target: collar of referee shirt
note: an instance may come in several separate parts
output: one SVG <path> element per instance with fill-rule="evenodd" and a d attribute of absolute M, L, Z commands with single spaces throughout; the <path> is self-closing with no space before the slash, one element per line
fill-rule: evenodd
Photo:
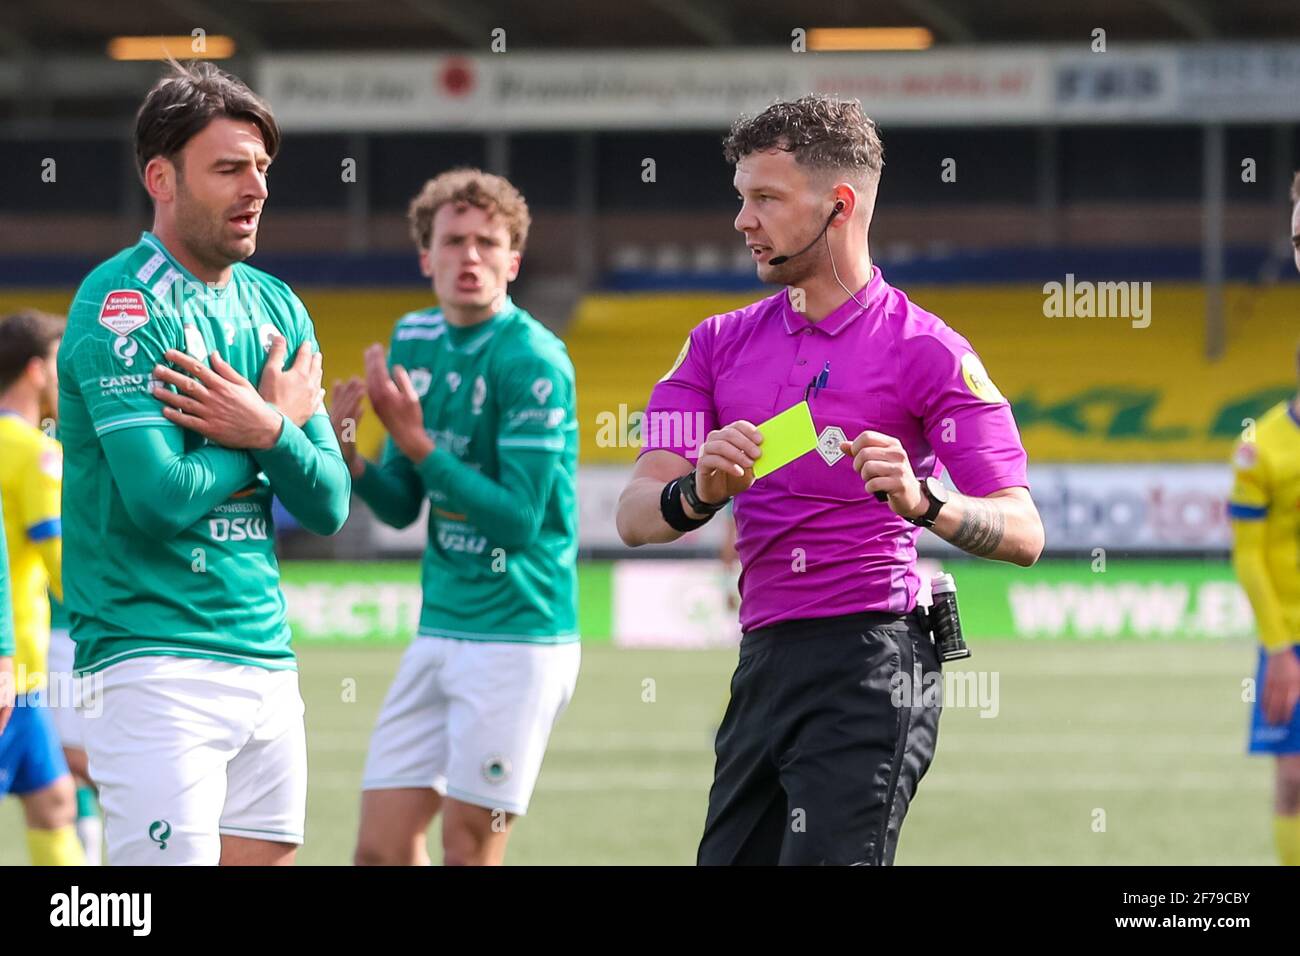
<path fill-rule="evenodd" d="M 810 320 L 807 316 L 795 310 L 791 304 L 789 290 L 784 298 L 783 315 L 784 326 L 788 334 L 798 334 L 812 328 L 834 337 L 852 323 L 859 315 L 874 308 L 884 285 L 883 277 L 878 267 L 873 264 L 871 276 L 866 285 L 854 292 L 854 297 L 846 298 L 845 302 L 819 321 Z"/>

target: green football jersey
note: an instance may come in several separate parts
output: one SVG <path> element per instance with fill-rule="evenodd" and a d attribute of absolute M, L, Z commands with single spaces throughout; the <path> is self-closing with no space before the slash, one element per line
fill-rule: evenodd
<path fill-rule="evenodd" d="M 56 599 L 51 595 L 49 599 L 50 609 L 50 629 L 53 631 L 67 631 L 69 627 L 69 622 L 66 610 L 63 604 Z"/>
<path fill-rule="evenodd" d="M 68 631 L 69 627 L 69 622 L 66 609 L 62 603 L 55 598 L 52 591 L 49 596 L 50 612 L 50 627 L 51 631 Z M 54 437 L 58 439 L 59 437 L 56 430 Z"/>
<path fill-rule="evenodd" d="M 76 292 L 59 354 L 59 431 L 64 450 L 63 516 L 64 596 L 76 649 L 76 671 L 84 674 L 135 656 L 164 655 L 204 658 L 276 669 L 295 667 L 274 546 L 270 483 L 260 471 L 247 486 L 168 540 L 151 537 L 129 517 L 100 441 L 119 429 L 153 426 L 182 431 L 186 454 L 207 444 L 206 439 L 165 419 L 160 401 L 151 394 L 153 368 L 168 349 L 182 350 L 205 362 L 214 349 L 243 377 L 258 384 L 272 333 L 285 337 L 290 358 L 305 340 L 318 350 L 311 321 L 301 301 L 284 282 L 242 263 L 234 265 L 230 281 L 223 288 L 210 287 L 190 274 L 151 233 L 94 269 Z M 157 485 L 161 476 L 141 473 L 124 479 Z"/>
<path fill-rule="evenodd" d="M 577 641 L 577 429 L 574 371 L 563 342 L 508 297 L 502 310 L 486 322 L 465 329 L 450 325 L 437 308 L 408 313 L 398 321 L 391 342 L 389 365 L 403 365 L 421 397 L 425 426 L 438 448 L 489 479 L 500 481 L 502 459 L 516 451 L 546 452 L 545 501 L 531 503 L 542 512 L 538 534 L 523 547 L 506 547 L 472 522 L 460 503 L 437 486 L 429 488 L 428 541 L 422 561 L 423 604 L 418 635 L 501 642 L 552 644 Z M 401 454 L 389 439 L 385 461 Z"/>

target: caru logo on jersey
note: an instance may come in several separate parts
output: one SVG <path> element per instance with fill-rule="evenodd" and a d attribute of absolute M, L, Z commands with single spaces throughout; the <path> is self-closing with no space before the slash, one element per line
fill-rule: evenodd
<path fill-rule="evenodd" d="M 472 406 L 471 410 L 473 415 L 477 415 L 481 414 L 487 393 L 487 388 L 484 376 L 480 375 L 475 378 L 472 395 Z"/>
<path fill-rule="evenodd" d="M 268 538 L 266 519 L 258 517 L 246 517 L 226 518 L 209 518 L 209 535 L 214 542 L 238 542 L 248 540 L 264 541 Z"/>
<path fill-rule="evenodd" d="M 539 378 L 532 383 L 531 389 L 532 393 L 537 400 L 539 404 L 545 404 L 552 393 L 553 389 L 553 384 L 549 379 L 543 378 Z"/>
<path fill-rule="evenodd" d="M 518 427 L 525 424 L 540 424 L 549 429 L 554 429 L 563 423 L 567 412 L 562 406 L 553 408 L 525 408 L 512 412 L 509 421 L 510 427 Z"/>
<path fill-rule="evenodd" d="M 446 374 L 446 381 L 450 392 L 454 394 L 458 389 L 461 382 L 461 377 L 459 373 L 453 371 Z"/>
<path fill-rule="evenodd" d="M 146 378 L 142 373 L 133 375 L 111 376 L 102 376 L 99 380 L 99 388 L 104 389 L 115 389 L 137 387 L 145 384 Z M 155 383 L 154 379 L 149 379 L 149 390 Z"/>
<path fill-rule="evenodd" d="M 102 395 L 126 395 L 141 392 L 152 394 L 153 388 L 159 384 L 156 380 L 143 374 L 128 374 L 119 376 L 103 376 L 97 381 Z"/>

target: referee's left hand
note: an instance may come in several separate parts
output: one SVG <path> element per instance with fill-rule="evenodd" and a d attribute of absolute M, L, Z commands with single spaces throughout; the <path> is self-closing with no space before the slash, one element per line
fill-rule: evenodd
<path fill-rule="evenodd" d="M 888 504 L 895 513 L 903 517 L 917 517 L 928 509 L 928 502 L 912 469 L 907 453 L 896 438 L 876 431 L 864 430 L 851 442 L 840 442 L 840 448 L 845 454 L 853 456 L 853 466 L 865 482 L 865 490 L 870 493 L 883 492 L 888 496 Z"/>

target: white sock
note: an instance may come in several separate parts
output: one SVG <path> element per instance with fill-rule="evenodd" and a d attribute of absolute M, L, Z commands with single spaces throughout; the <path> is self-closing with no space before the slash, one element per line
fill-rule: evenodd
<path fill-rule="evenodd" d="M 101 850 L 103 830 L 102 818 L 97 815 L 91 816 L 79 817 L 76 822 L 76 833 L 84 849 L 87 866 L 101 866 Z"/>

